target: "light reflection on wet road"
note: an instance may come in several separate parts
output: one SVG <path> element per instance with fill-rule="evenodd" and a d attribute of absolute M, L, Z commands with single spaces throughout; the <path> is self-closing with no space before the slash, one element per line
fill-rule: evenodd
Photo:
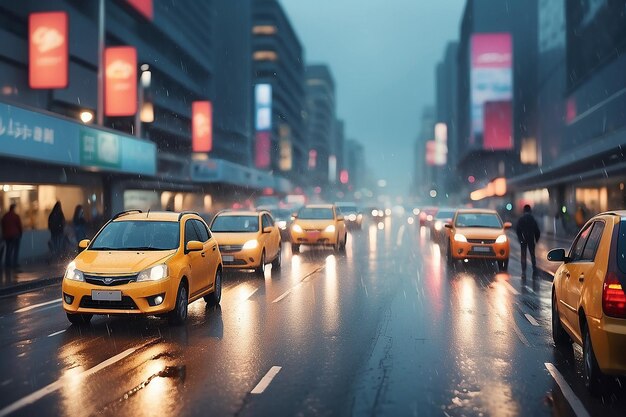
<path fill-rule="evenodd" d="M 591 415 L 624 415 L 626 395 L 619 386 L 609 387 L 604 398 L 589 398 L 581 382 L 580 348 L 555 350 L 550 337 L 550 282 L 536 278 L 521 279 L 518 262 L 512 260 L 509 274 L 497 274 L 494 266 L 456 264 L 448 269 L 439 246 L 430 242 L 427 230 L 407 223 L 404 217 L 387 218 L 381 223 L 366 223 L 362 231 L 352 232 L 345 253 L 306 249 L 293 256 L 285 245 L 282 270 L 274 271 L 268 266 L 264 279 L 247 272 L 227 272 L 221 307 L 208 308 L 202 300 L 190 305 L 188 324 L 170 328 L 164 320 L 153 318 L 96 317 L 88 328 L 69 327 L 59 305 L 49 304 L 18 313 L 14 311 L 58 299 L 59 286 L 4 299 L 0 306 L 0 415 L 17 406 L 13 415 L 86 415 L 147 416 L 160 415 L 379 415 L 396 416 L 407 415 L 460 416 L 575 415 L 543 363 L 554 363 Z M 261 394 L 249 393 L 275 365 L 281 368 Z M 104 362 L 129 349 L 137 350 L 114 363 Z M 526 315 L 536 320 L 536 327 Z"/>

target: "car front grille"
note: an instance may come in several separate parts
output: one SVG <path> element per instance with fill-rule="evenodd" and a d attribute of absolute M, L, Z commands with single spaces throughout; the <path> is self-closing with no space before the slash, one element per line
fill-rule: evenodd
<path fill-rule="evenodd" d="M 479 244 L 493 244 L 495 243 L 495 239 L 467 239 L 468 243 Z"/>
<path fill-rule="evenodd" d="M 228 253 L 239 252 L 243 249 L 243 245 L 220 245 L 219 248 L 221 253 Z"/>
<path fill-rule="evenodd" d="M 137 282 L 137 274 L 132 275 L 116 276 L 106 276 L 94 275 L 84 274 L 85 282 L 93 285 L 102 286 L 113 286 L 124 285 L 133 282 Z"/>
<path fill-rule="evenodd" d="M 241 259 L 235 259 L 232 261 L 224 261 L 223 259 L 223 263 L 226 265 L 240 265 L 238 266 L 246 265 L 246 261 Z"/>
<path fill-rule="evenodd" d="M 123 296 L 121 301 L 99 301 L 93 300 L 91 296 L 83 296 L 80 303 L 81 308 L 99 309 L 122 310 L 137 310 L 138 308 L 132 298 L 128 296 Z"/>

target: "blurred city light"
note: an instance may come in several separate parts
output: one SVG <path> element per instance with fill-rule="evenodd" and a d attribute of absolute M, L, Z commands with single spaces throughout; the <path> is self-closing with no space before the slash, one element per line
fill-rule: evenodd
<path fill-rule="evenodd" d="M 87 110 L 80 112 L 80 119 L 83 123 L 87 124 L 92 122 L 94 118 L 94 113 L 90 111 L 85 111 Z"/>

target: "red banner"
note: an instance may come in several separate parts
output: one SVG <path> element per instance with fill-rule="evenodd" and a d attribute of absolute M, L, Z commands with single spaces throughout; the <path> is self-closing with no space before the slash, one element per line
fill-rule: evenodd
<path fill-rule="evenodd" d="M 491 101 L 484 104 L 484 130 L 483 149 L 490 150 L 509 150 L 513 148 L 512 127 L 512 108 L 511 101 Z"/>
<path fill-rule="evenodd" d="M 106 116 L 133 116 L 137 111 L 137 56 L 135 47 L 123 46 L 121 47 L 110 47 L 105 49 L 104 65 L 105 69 L 105 112 Z"/>
<path fill-rule="evenodd" d="M 151 21 L 153 20 L 153 0 L 126 0 L 130 5 L 146 18 Z"/>
<path fill-rule="evenodd" d="M 256 132 L 256 143 L 255 162 L 255 166 L 262 169 L 270 167 L 271 161 L 270 155 L 271 147 L 270 132 Z"/>
<path fill-rule="evenodd" d="M 192 152 L 210 152 L 212 149 L 212 103 L 209 101 L 194 101 L 192 104 Z"/>
<path fill-rule="evenodd" d="M 44 13 L 33 13 L 29 15 L 29 84 L 32 89 L 39 89 L 66 88 L 68 84 L 68 17 L 66 12 L 48 12 Z"/>

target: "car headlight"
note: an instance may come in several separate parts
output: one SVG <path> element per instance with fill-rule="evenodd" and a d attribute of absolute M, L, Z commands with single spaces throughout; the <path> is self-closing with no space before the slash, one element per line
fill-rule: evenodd
<path fill-rule="evenodd" d="M 258 241 L 255 239 L 245 242 L 242 248 L 244 250 L 249 250 L 254 249 L 258 247 Z"/>
<path fill-rule="evenodd" d="M 433 216 L 431 215 L 427 215 L 426 218 L 426 220 L 430 222 L 431 221 L 433 220 Z"/>
<path fill-rule="evenodd" d="M 503 234 L 499 236 L 498 236 L 496 240 L 495 239 L 495 243 L 506 243 L 507 241 L 507 236 Z"/>
<path fill-rule="evenodd" d="M 278 221 L 277 224 L 280 229 L 285 230 L 287 225 L 287 222 L 285 221 Z"/>
<path fill-rule="evenodd" d="M 437 221 L 437 223 L 436 221 L 434 227 L 436 231 L 440 231 L 442 228 L 442 223 L 441 221 Z"/>
<path fill-rule="evenodd" d="M 374 209 L 371 213 L 373 217 L 378 217 L 379 212 L 377 211 L 379 210 Z"/>
<path fill-rule="evenodd" d="M 303 233 L 303 231 L 302 227 L 297 224 L 295 224 L 292 226 L 292 230 L 297 233 Z"/>
<path fill-rule="evenodd" d="M 348 216 L 348 220 L 351 221 L 356 221 L 357 218 L 355 214 L 351 214 Z"/>
<path fill-rule="evenodd" d="M 454 236 L 454 240 L 458 242 L 462 242 L 467 243 L 467 240 L 465 236 L 461 234 L 457 233 Z"/>
<path fill-rule="evenodd" d="M 336 230 L 334 225 L 330 225 L 325 228 L 325 232 L 332 233 L 336 232 L 334 231 Z"/>
<path fill-rule="evenodd" d="M 169 271 L 167 265 L 163 264 L 146 269 L 142 271 L 138 274 L 137 282 L 156 281 L 164 279 L 168 277 Z"/>
<path fill-rule="evenodd" d="M 363 215 L 360 213 L 357 215 L 357 218 L 359 221 L 362 220 Z"/>
<path fill-rule="evenodd" d="M 74 261 L 72 261 L 68 266 L 65 273 L 64 278 L 70 280 L 78 281 L 80 282 L 84 282 L 84 277 L 83 272 L 77 269 L 76 270 L 76 265 Z"/>

